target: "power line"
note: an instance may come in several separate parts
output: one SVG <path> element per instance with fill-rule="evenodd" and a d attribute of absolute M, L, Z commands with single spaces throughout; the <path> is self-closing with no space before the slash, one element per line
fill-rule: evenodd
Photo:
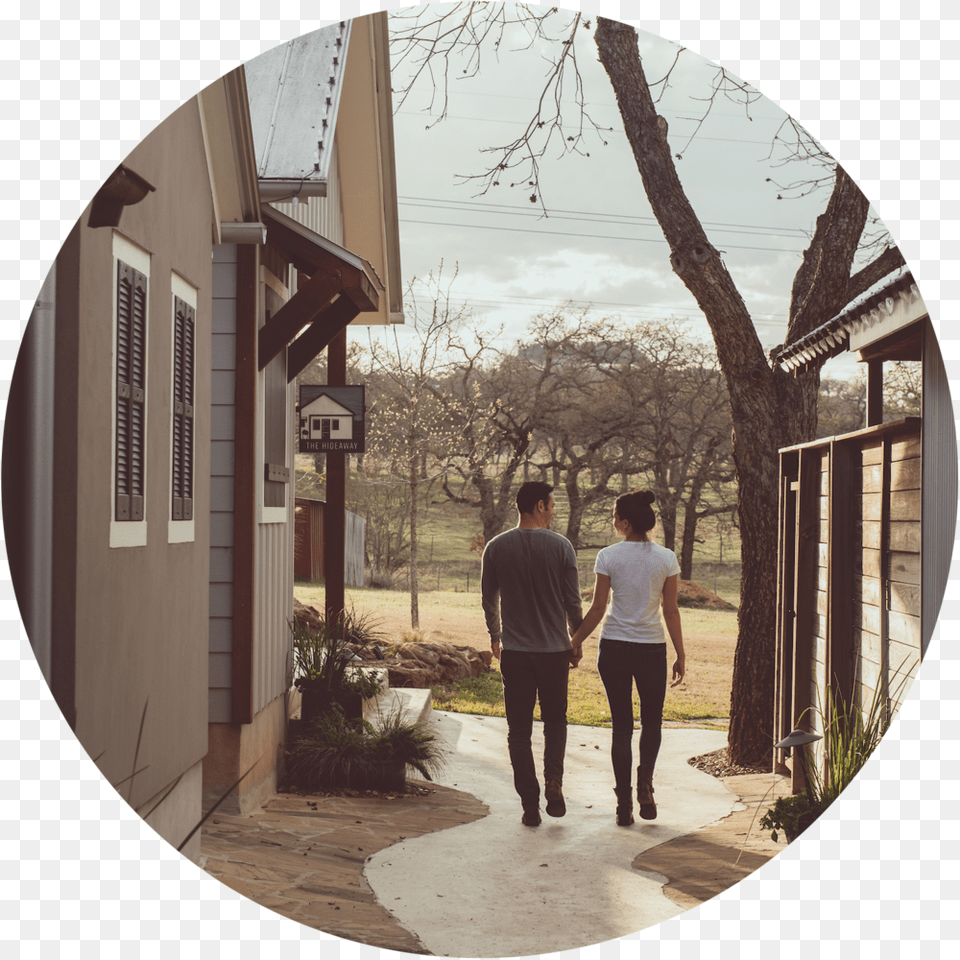
<path fill-rule="evenodd" d="M 628 242 L 646 242 L 660 244 L 667 244 L 663 238 L 626 237 L 605 235 L 594 235 L 568 231 L 537 230 L 529 228 L 505 227 L 506 226 L 460 223 L 447 223 L 435 221 L 426 221 L 401 218 L 400 222 L 418 225 L 427 225 L 460 229 L 477 229 L 496 230 L 502 232 L 518 232 L 560 237 L 567 236 L 585 239 L 616 240 Z M 759 247 L 733 244 L 725 245 L 730 249 L 758 251 L 769 253 L 792 253 L 799 254 L 804 251 L 777 247 Z"/>
<path fill-rule="evenodd" d="M 660 227 L 653 217 L 585 211 L 557 210 L 546 216 L 533 210 L 520 209 L 504 204 L 494 204 L 452 200 L 432 201 L 428 198 L 409 198 L 399 197 L 400 202 L 407 206 L 449 211 L 470 210 L 480 213 L 488 213 L 500 216 L 518 216 L 524 218 L 563 220 L 587 223 L 605 223 L 651 227 Z M 745 234 L 749 236 L 778 236 L 807 239 L 807 233 L 800 228 L 781 227 L 777 228 L 746 224 L 731 224 L 704 221 L 702 225 L 713 227 L 723 232 Z"/>

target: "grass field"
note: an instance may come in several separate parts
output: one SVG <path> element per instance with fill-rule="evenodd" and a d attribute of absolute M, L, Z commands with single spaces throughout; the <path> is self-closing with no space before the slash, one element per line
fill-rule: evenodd
<path fill-rule="evenodd" d="M 439 487 L 425 493 L 419 511 L 418 563 L 420 591 L 479 592 L 480 554 L 471 548 L 471 542 L 482 530 L 478 509 L 447 501 Z M 695 545 L 692 579 L 731 602 L 738 603 L 740 583 L 740 543 L 736 530 L 731 528 L 728 518 L 709 517 L 701 521 L 698 531 L 700 542 Z M 603 505 L 599 532 L 587 538 L 594 546 L 581 549 L 578 554 L 581 582 L 585 589 L 593 585 L 593 566 L 599 546 L 614 542 L 615 536 L 607 525 L 610 503 Z M 322 496 L 322 487 L 313 485 L 312 457 L 299 455 L 297 459 L 297 471 L 307 471 L 307 478 L 298 479 L 298 491 L 302 486 L 308 496 Z M 563 491 L 557 490 L 558 506 L 553 529 L 564 533 L 567 518 Z M 395 587 L 409 590 L 409 570 L 404 567 L 394 573 Z M 657 526 L 652 537 L 662 544 L 662 530 Z M 515 524 L 515 514 L 511 514 L 508 526 Z M 682 520 L 682 512 L 678 519 L 678 530 Z"/>
<path fill-rule="evenodd" d="M 729 716 L 729 700 L 737 624 L 736 611 L 708 611 L 686 608 L 681 611 L 686 652 L 687 676 L 678 688 L 668 688 L 664 716 L 666 721 L 706 727 L 724 727 Z M 386 642 L 397 643 L 415 640 L 440 641 L 486 649 L 490 648 L 478 592 L 432 591 L 419 595 L 420 631 L 411 630 L 410 599 L 408 592 L 347 588 L 347 604 L 378 621 Z M 591 725 L 609 725 L 610 719 L 606 698 L 596 669 L 597 633 L 584 644 L 584 659 L 570 675 L 568 720 L 572 723 Z M 503 717 L 502 682 L 495 662 L 495 672 L 475 680 L 433 689 L 434 703 L 438 709 Z M 295 589 L 298 600 L 323 608 L 323 587 L 298 583 Z M 670 666 L 673 661 L 672 646 L 668 646 Z"/>

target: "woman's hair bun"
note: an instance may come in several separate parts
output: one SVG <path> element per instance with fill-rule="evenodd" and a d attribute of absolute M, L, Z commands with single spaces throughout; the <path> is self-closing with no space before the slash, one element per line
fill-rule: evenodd
<path fill-rule="evenodd" d="M 649 490 L 638 490 L 633 492 L 640 504 L 647 506 L 648 505 L 652 505 L 655 501 L 655 496 L 653 492 Z"/>

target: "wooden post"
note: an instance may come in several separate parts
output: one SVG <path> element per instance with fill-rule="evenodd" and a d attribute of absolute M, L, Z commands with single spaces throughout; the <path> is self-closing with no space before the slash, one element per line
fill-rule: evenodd
<path fill-rule="evenodd" d="M 866 427 L 880 425 L 883 421 L 883 362 L 879 360 L 870 360 L 867 364 L 866 409 Z"/>
<path fill-rule="evenodd" d="M 345 610 L 345 506 L 346 454 L 342 452 L 327 452 L 326 500 L 324 534 L 325 611 L 328 623 L 334 623 Z M 346 385 L 346 328 L 344 327 L 330 342 L 327 348 L 328 384 L 332 386 Z"/>

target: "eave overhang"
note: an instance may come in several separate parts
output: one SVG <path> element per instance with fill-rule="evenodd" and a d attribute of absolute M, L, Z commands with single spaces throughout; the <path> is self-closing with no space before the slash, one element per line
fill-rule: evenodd
<path fill-rule="evenodd" d="M 298 291 L 259 331 L 258 364 L 261 371 L 281 351 L 287 347 L 287 378 L 290 383 L 329 343 L 333 338 L 362 312 L 377 311 L 384 286 L 368 261 L 336 244 L 268 205 L 262 207 L 269 243 L 279 248 L 300 274 L 310 278 Z"/>
<path fill-rule="evenodd" d="M 858 304 L 850 307 L 794 343 L 781 347 L 772 354 L 773 364 L 790 371 L 802 371 L 812 364 L 819 365 L 845 351 L 857 350 L 862 353 L 861 359 L 866 359 L 872 345 L 903 330 L 927 314 L 926 309 L 912 274 L 908 272 L 883 286 Z"/>

